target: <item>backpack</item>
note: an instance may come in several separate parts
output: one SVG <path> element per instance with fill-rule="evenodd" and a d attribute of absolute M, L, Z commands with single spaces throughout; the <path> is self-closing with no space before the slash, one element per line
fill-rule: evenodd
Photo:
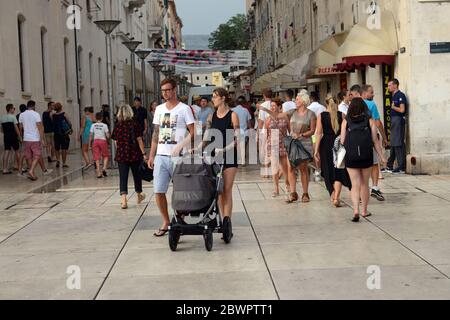
<path fill-rule="evenodd" d="M 60 126 L 60 134 L 66 136 L 72 135 L 73 134 L 73 130 L 72 128 L 67 121 L 64 113 L 63 112 Z"/>
<path fill-rule="evenodd" d="M 373 147 L 372 134 L 370 126 L 369 118 L 367 115 L 363 115 L 357 120 L 348 120 L 347 125 L 347 133 L 344 145 L 346 150 L 346 159 L 352 162 L 356 162 L 373 161 Z"/>

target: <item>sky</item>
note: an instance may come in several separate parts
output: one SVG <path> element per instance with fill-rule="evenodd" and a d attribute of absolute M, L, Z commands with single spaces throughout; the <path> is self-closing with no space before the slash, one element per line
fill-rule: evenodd
<path fill-rule="evenodd" d="M 217 29 L 220 24 L 225 23 L 233 16 L 239 13 L 245 13 L 246 8 L 245 0 L 176 0 L 177 11 L 183 22 L 183 35 L 208 35 Z"/>

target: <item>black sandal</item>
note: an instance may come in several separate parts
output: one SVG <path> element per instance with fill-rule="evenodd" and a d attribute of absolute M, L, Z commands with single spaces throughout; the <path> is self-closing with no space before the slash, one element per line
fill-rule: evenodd
<path fill-rule="evenodd" d="M 363 218 L 367 218 L 373 215 L 370 213 L 367 214 L 362 216 Z"/>
<path fill-rule="evenodd" d="M 289 195 L 289 199 L 286 201 L 288 204 L 293 203 L 298 201 L 299 197 L 297 192 L 293 192 L 295 193 L 290 193 Z"/>
<path fill-rule="evenodd" d="M 157 237 L 162 237 L 166 235 L 169 230 L 159 229 L 157 233 L 154 233 L 154 236 Z"/>
<path fill-rule="evenodd" d="M 359 215 L 355 215 L 351 221 L 357 223 L 360 221 L 360 216 Z"/>

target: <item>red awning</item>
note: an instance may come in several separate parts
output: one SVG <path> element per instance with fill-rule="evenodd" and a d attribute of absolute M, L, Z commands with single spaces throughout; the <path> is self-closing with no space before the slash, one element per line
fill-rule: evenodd
<path fill-rule="evenodd" d="M 387 64 L 388 65 L 393 65 L 395 61 L 395 56 L 391 55 L 373 55 L 371 56 L 359 56 L 347 57 L 343 58 L 343 62 L 335 65 L 339 71 L 344 72 L 342 71 L 352 72 L 360 68 L 364 68 L 367 66 L 375 67 L 377 65 Z"/>

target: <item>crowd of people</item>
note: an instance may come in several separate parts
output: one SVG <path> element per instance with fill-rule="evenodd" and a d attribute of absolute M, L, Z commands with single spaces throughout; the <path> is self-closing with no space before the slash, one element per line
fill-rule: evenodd
<path fill-rule="evenodd" d="M 390 144 L 388 144 L 386 133 L 375 102 L 373 85 L 354 85 L 351 89 L 340 92 L 335 96 L 330 94 L 326 97 L 325 105 L 320 104 L 319 95 L 315 92 L 300 91 L 293 102 L 293 92 L 288 91 L 284 102 L 278 97 L 273 98 L 273 94 L 270 89 L 263 90 L 263 102 L 257 103 L 259 128 L 261 132 L 258 136 L 263 140 L 260 156 L 267 159 L 260 174 L 265 178 L 269 162 L 274 184 L 273 197 L 278 197 L 280 193 L 279 181 L 281 177 L 285 177 L 289 203 L 300 200 L 296 187 L 297 172 L 299 172 L 303 193 L 301 201 L 307 204 L 311 199 L 308 188 L 310 167 L 314 169 L 315 174 L 321 175 L 335 207 L 341 207 L 340 198 L 343 186 L 350 190 L 354 212 L 352 221 L 358 222 L 361 214 L 365 218 L 371 215 L 367 209 L 370 196 L 384 202 L 384 196 L 379 187 L 380 172 L 387 172 L 398 174 L 405 173 L 405 129 L 408 104 L 406 96 L 399 90 L 399 80 L 393 79 L 389 84 L 389 89 L 393 96 L 392 103 L 392 123 Z M 292 160 L 287 142 L 294 140 L 302 151 L 311 156 Z M 345 161 L 338 166 L 337 162 L 339 149 L 344 150 Z M 390 146 L 391 152 L 389 160 L 385 159 L 383 149 Z M 369 179 L 372 179 L 372 185 L 369 189 Z M 393 168 L 396 159 L 397 167 Z M 261 156 L 261 152 L 265 152 L 265 156 Z M 289 135 L 292 139 L 286 139 Z"/>
<path fill-rule="evenodd" d="M 138 205 L 145 200 L 139 169 L 144 161 L 154 172 L 154 191 L 157 205 L 162 217 L 162 225 L 153 235 L 160 237 L 166 234 L 170 225 L 167 194 L 176 163 L 187 149 L 192 152 L 205 149 L 206 142 L 213 142 L 212 130 L 222 136 L 221 145 L 213 149 L 213 155 L 222 154 L 223 164 L 224 190 L 218 201 L 225 223 L 231 224 L 233 207 L 232 190 L 238 167 L 248 164 L 248 148 L 250 139 L 256 139 L 261 167 L 261 176 L 273 178 L 274 190 L 272 195 L 275 199 L 280 196 L 280 179 L 284 177 L 288 203 L 312 201 L 309 191 L 310 168 L 323 179 L 332 204 L 340 208 L 342 187 L 350 189 L 354 212 L 352 221 L 358 222 L 361 216 L 371 216 L 367 209 L 370 195 L 380 201 L 386 200 L 379 186 L 380 172 L 405 173 L 405 128 L 408 105 L 406 97 L 399 89 L 399 82 L 395 78 L 388 84 L 393 96 L 392 102 L 391 155 L 387 161 L 384 156 L 383 147 L 388 147 L 387 137 L 374 98 L 374 88 L 369 85 L 354 85 L 351 89 L 340 92 L 335 96 L 329 94 L 322 106 L 318 93 L 301 90 L 294 100 L 294 91 L 287 90 L 284 101 L 269 89 L 263 90 L 263 101 L 252 104 L 242 96 L 232 100 L 227 90 L 222 88 L 214 89 L 211 106 L 208 97 L 193 97 L 193 105 L 182 102 L 177 95 L 177 82 L 171 78 L 161 82 L 162 104 L 153 101 L 148 110 L 142 106 L 141 98 L 135 97 L 133 107 L 126 105 L 119 107 L 112 120 L 107 105 L 102 107 L 102 111 L 95 113 L 93 107 L 86 107 L 81 122 L 79 141 L 82 146 L 84 169 L 95 166 L 98 179 L 108 176 L 107 169 L 110 162 L 110 139 L 115 143 L 117 152 L 114 160 L 118 163 L 120 180 L 121 208 L 128 209 L 128 179 L 130 169 L 133 176 Z M 53 171 L 46 168 L 43 152 L 45 148 L 48 163 L 56 162 L 56 167 L 68 168 L 67 155 L 73 130 L 72 122 L 63 110 L 62 103 L 48 102 L 48 108 L 41 116 L 35 111 L 36 103 L 30 100 L 27 105 L 20 105 L 20 113 L 16 115 L 14 105 L 8 103 L 5 114 L 0 119 L 4 139 L 3 174 L 12 174 L 9 168 L 10 156 L 14 156 L 14 170 L 33 181 L 38 180 L 35 171 L 38 164 L 46 175 Z M 345 149 L 345 160 L 338 164 L 339 154 Z M 298 175 L 301 181 L 302 197 L 297 192 Z M 202 143 L 198 146 L 194 145 L 195 137 L 200 135 Z M 111 121 L 115 121 L 114 131 L 110 132 Z M 256 135 L 250 134 L 252 128 L 258 130 Z M 25 158 L 28 166 L 22 165 Z M 370 178 L 373 185 L 369 189 Z M 92 150 L 92 162 L 89 154 Z M 145 148 L 150 148 L 148 155 Z"/>

